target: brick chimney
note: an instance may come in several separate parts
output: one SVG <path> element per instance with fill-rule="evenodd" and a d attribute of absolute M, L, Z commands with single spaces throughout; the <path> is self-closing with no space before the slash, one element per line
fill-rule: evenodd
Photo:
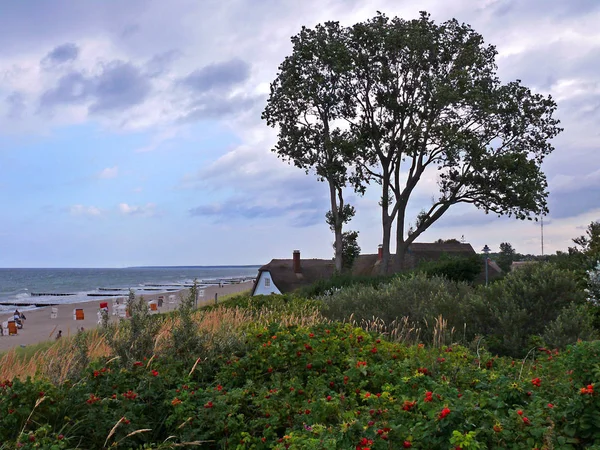
<path fill-rule="evenodd" d="M 383 246 L 381 243 L 378 247 L 378 260 L 382 260 L 383 256 Z"/>
<path fill-rule="evenodd" d="M 293 265 L 294 273 L 299 274 L 297 273 L 301 273 L 300 255 L 300 251 L 298 250 L 294 250 L 293 253 Z"/>

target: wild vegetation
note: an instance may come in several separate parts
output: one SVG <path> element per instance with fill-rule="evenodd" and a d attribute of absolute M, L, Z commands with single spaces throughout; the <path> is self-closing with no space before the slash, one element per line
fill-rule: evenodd
<path fill-rule="evenodd" d="M 168 315 L 149 315 L 141 299 L 133 299 L 133 319 L 40 346 L 36 354 L 11 351 L 0 357 L 0 449 L 142 448 L 333 449 L 461 448 L 466 449 L 569 449 L 600 448 L 600 343 L 596 326 L 599 308 L 591 293 L 598 274 L 592 270 L 581 288 L 578 271 L 560 268 L 554 263 L 538 263 L 511 273 L 487 287 L 442 275 L 455 273 L 465 263 L 449 259 L 416 272 L 393 277 L 356 278 L 338 277 L 292 295 L 251 297 L 244 294 L 200 310 L 194 309 L 195 293 L 182 300 L 179 311 Z"/>

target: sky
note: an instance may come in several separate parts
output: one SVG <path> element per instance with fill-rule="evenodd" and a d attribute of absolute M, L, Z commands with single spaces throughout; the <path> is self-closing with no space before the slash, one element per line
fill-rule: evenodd
<path fill-rule="evenodd" d="M 427 10 L 438 23 L 453 18 L 469 24 L 498 50 L 498 74 L 503 82 L 519 79 L 534 91 L 553 95 L 564 132 L 552 142 L 557 149 L 543 162 L 549 185 L 549 214 L 544 220 L 544 254 L 566 249 L 591 221 L 600 220 L 600 3 L 596 0 L 425 0 L 421 1 L 349 0 L 107 0 L 100 2 L 56 0 L 0 1 L 0 267 L 123 267 L 141 265 L 204 265 L 265 264 L 273 258 L 291 258 L 293 249 L 300 250 L 303 258 L 332 258 L 332 235 L 324 220 L 328 207 L 328 188 L 313 176 L 282 161 L 272 152 L 277 133 L 259 118 L 281 61 L 291 52 L 290 37 L 307 27 L 333 19 L 347 26 L 373 17 L 377 11 L 407 19 L 417 18 L 420 10 Z M 464 237 L 478 252 L 486 244 L 496 252 L 501 242 L 510 242 L 519 253 L 541 254 L 540 223 L 495 217 L 471 207 L 456 206 L 417 239 L 421 242 Z M 358 213 L 348 228 L 358 231 L 362 253 L 375 253 L 382 237 L 377 185 L 361 197 L 346 193 Z M 408 211 L 412 217 L 429 202 L 436 189 L 434 172 L 419 187 Z"/>

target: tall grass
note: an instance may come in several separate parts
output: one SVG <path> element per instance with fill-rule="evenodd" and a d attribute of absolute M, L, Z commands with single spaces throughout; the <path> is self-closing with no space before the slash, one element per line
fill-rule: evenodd
<path fill-rule="evenodd" d="M 126 348 L 128 340 L 132 337 L 129 322 L 123 322 L 112 328 L 90 330 L 71 337 L 64 337 L 57 341 L 43 343 L 36 347 L 36 351 L 24 353 L 20 348 L 11 350 L 0 356 L 0 379 L 26 378 L 30 376 L 46 379 L 58 384 L 68 379 L 74 379 L 85 361 L 119 356 L 111 344 L 117 342 Z M 204 351 L 210 355 L 214 355 L 236 343 L 244 336 L 244 329 L 250 324 L 268 325 L 272 323 L 280 323 L 286 326 L 308 326 L 327 321 L 314 305 L 305 304 L 288 313 L 282 308 L 272 309 L 265 306 L 254 309 L 238 307 L 229 308 L 223 307 L 206 310 L 195 310 L 191 312 L 191 332 L 200 336 Z M 151 339 L 148 352 L 156 354 L 170 351 L 172 343 L 172 333 L 182 322 L 181 316 L 171 314 L 163 316 L 156 327 L 154 322 L 150 327 L 136 330 L 135 336 L 144 340 Z M 120 349 L 120 353 L 124 353 L 127 349 Z"/>

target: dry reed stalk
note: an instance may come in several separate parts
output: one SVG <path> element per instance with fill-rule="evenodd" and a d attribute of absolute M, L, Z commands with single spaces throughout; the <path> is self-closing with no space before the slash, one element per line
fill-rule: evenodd
<path fill-rule="evenodd" d="M 195 370 L 197 366 L 201 359 L 202 358 L 197 358 L 197 359 L 194 365 L 188 375 L 189 378 Z"/>
<path fill-rule="evenodd" d="M 177 429 L 181 429 L 182 428 L 190 422 L 193 418 L 194 417 L 189 417 L 189 418 L 185 420 L 182 424 L 177 427 Z"/>
<path fill-rule="evenodd" d="M 110 431 L 105 441 L 104 446 L 105 447 L 106 447 L 109 440 L 114 434 L 119 425 L 125 420 L 125 417 L 121 417 L 115 424 Z"/>
<path fill-rule="evenodd" d="M 117 447 L 119 443 L 131 436 L 145 432 L 152 431 L 152 429 L 138 429 L 140 430 L 136 430 L 130 433 L 115 443 L 115 444 Z"/>
<path fill-rule="evenodd" d="M 205 441 L 194 441 L 170 444 L 174 447 L 183 447 L 193 445 L 201 445 L 205 443 L 211 443 L 216 442 L 213 440 L 209 440 Z"/>
<path fill-rule="evenodd" d="M 45 395 L 44 397 L 38 398 L 32 410 L 29 415 L 27 420 L 25 421 L 22 429 L 17 439 L 17 442 L 19 442 L 22 435 L 23 435 L 25 428 L 30 421 L 31 418 L 35 410 L 46 398 Z"/>

